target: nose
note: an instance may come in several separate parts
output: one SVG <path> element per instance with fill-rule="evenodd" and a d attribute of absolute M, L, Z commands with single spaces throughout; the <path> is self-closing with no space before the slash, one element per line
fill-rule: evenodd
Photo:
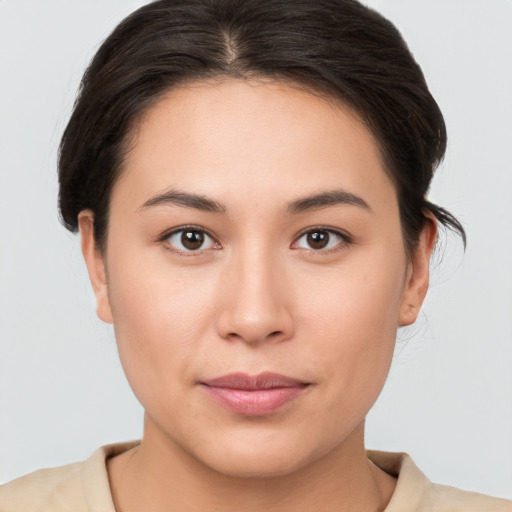
<path fill-rule="evenodd" d="M 218 331 L 222 338 L 233 341 L 241 341 L 251 345 L 257 345 L 268 341 L 278 342 L 287 340 L 293 336 L 294 324 L 291 308 L 290 297 L 290 290 L 287 285 L 285 272 L 280 267 L 278 261 L 274 260 L 267 254 L 253 254 L 248 257 L 239 257 L 236 261 L 232 261 L 226 270 L 222 284 L 224 298 L 218 318 Z"/>

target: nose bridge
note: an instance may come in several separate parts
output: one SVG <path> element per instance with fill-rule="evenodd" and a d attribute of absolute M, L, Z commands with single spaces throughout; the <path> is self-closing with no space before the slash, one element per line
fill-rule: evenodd
<path fill-rule="evenodd" d="M 283 340 L 291 335 L 293 324 L 291 314 L 286 303 L 286 278 L 280 263 L 280 258 L 272 248 L 253 242 L 235 251 L 227 269 L 226 284 L 229 288 L 228 299 L 223 305 L 219 325 L 221 335 L 226 338 L 239 339 L 251 344 L 258 343 L 268 340 Z"/>

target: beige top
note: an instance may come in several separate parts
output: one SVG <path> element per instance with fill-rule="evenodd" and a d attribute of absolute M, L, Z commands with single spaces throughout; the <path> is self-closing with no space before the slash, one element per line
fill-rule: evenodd
<path fill-rule="evenodd" d="M 90 458 L 85 461 L 56 468 L 43 469 L 17 479 L 0 487 L 0 512 L 115 512 L 110 490 L 106 466 L 106 459 L 126 451 L 138 443 L 122 443 L 102 447 L 95 451 Z M 368 456 L 374 463 L 387 472 L 398 477 L 398 482 L 391 500 L 384 512 L 512 512 L 512 502 L 454 488 L 431 483 L 416 466 L 408 454 L 368 451 Z"/>

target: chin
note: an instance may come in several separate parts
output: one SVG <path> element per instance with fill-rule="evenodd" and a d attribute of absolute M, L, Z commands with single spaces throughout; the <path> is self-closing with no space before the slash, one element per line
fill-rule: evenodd
<path fill-rule="evenodd" d="M 245 478 L 267 478 L 283 476 L 294 472 L 307 464 L 307 461 L 303 460 L 295 454 L 289 453 L 279 456 L 276 452 L 262 451 L 258 453 L 245 453 L 222 454 L 220 457 L 209 457 L 207 463 L 210 468 L 219 473 L 230 477 Z"/>
<path fill-rule="evenodd" d="M 218 473 L 231 477 L 248 478 L 265 478 L 283 476 L 294 472 L 313 462 L 330 450 L 328 446 L 317 447 L 310 447 L 301 440 L 292 435 L 281 433 L 268 436 L 257 435 L 241 436 L 243 438 L 237 440 L 235 436 L 228 436 L 224 443 L 220 439 L 214 444 L 209 442 L 205 450 L 198 451 L 194 454 L 201 462 Z"/>

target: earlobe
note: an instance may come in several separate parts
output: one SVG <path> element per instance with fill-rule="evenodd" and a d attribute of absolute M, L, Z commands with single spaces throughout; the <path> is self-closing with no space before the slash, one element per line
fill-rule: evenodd
<path fill-rule="evenodd" d="M 82 210 L 78 217 L 78 221 L 81 239 L 81 246 L 82 252 L 87 268 L 92 287 L 96 298 L 98 318 L 107 323 L 113 323 L 112 311 L 110 305 L 104 258 L 101 252 L 97 247 L 94 237 L 94 213 L 90 210 Z"/>
<path fill-rule="evenodd" d="M 434 215 L 430 212 L 425 212 L 425 223 L 419 237 L 418 243 L 408 267 L 405 285 L 401 303 L 398 322 L 398 327 L 410 325 L 415 322 L 427 292 L 429 284 L 430 260 L 437 238 L 437 221 Z"/>

